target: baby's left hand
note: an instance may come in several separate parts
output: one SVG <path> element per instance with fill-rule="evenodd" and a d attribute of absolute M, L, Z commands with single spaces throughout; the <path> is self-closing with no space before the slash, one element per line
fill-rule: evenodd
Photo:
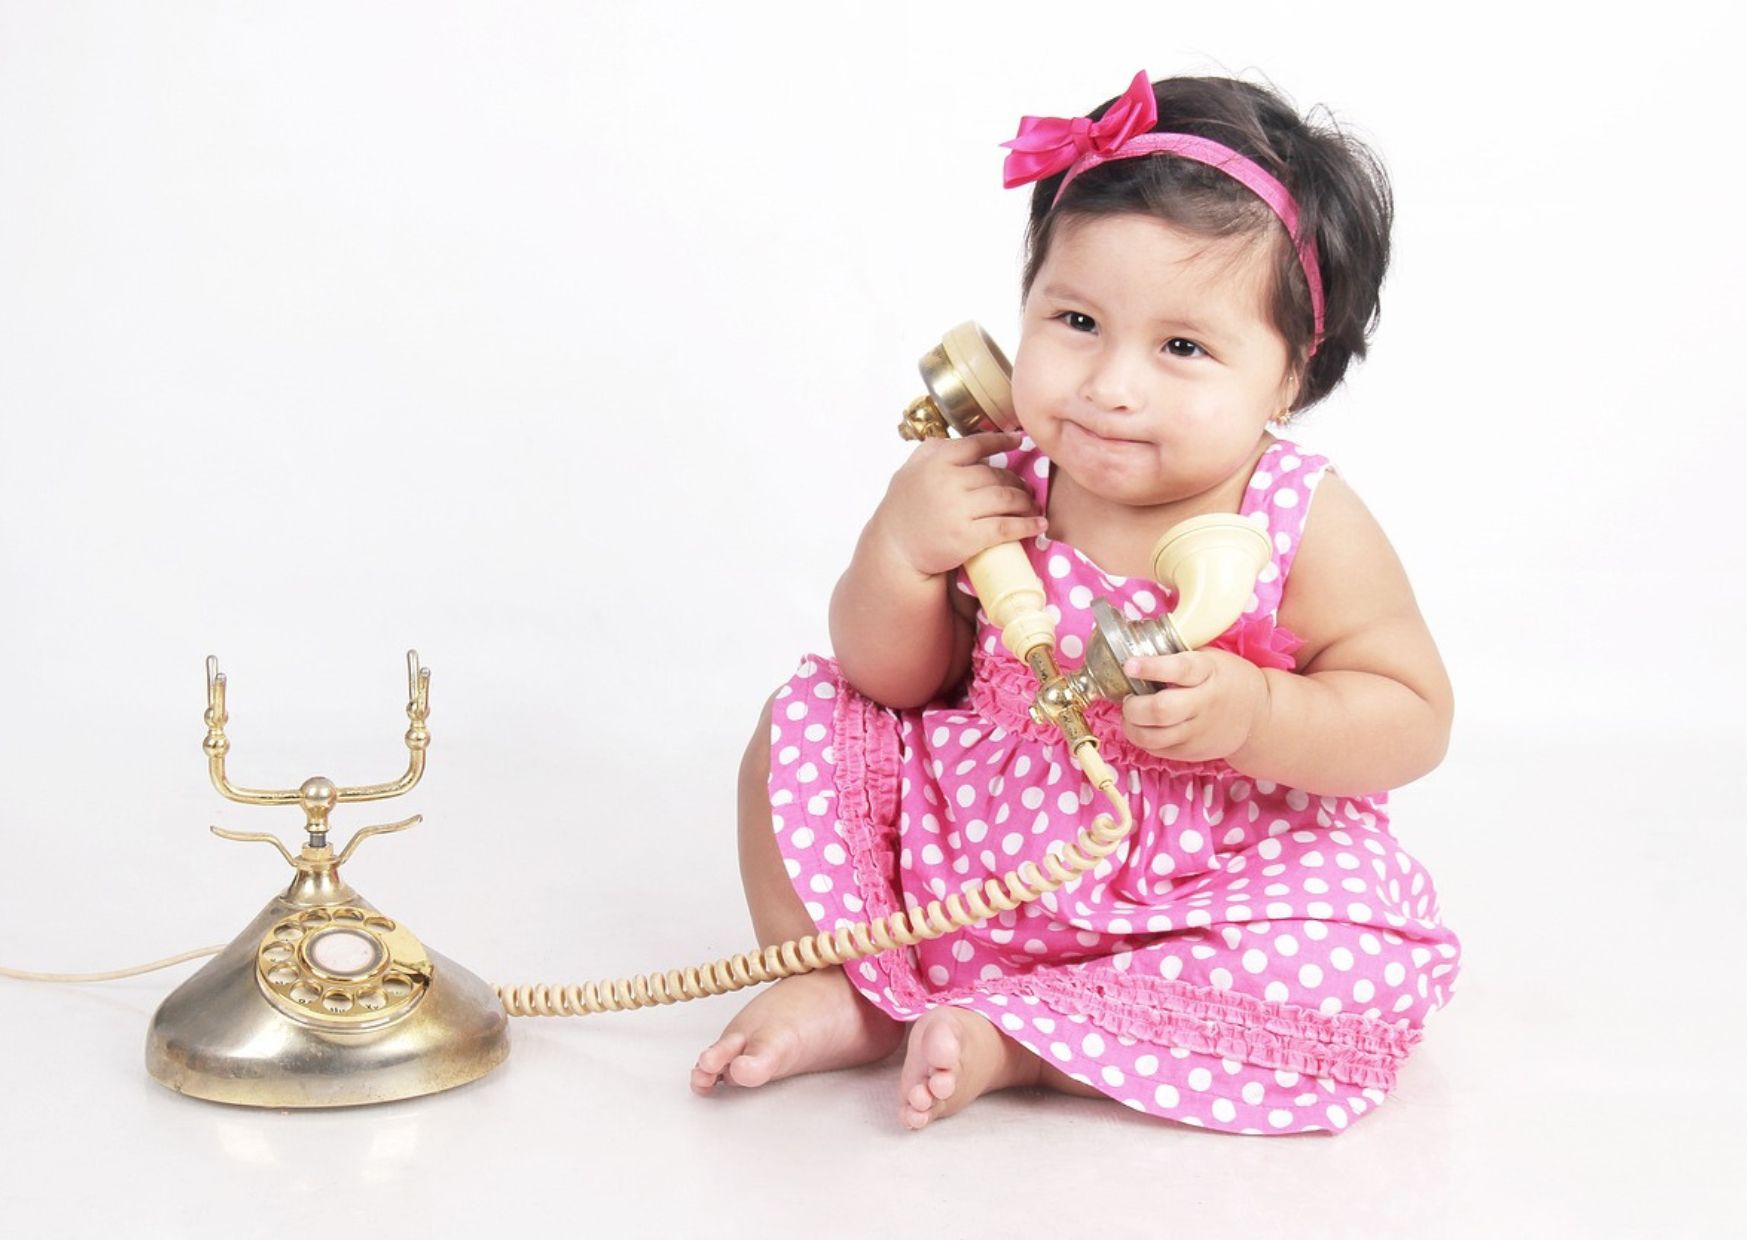
<path fill-rule="evenodd" d="M 1245 659 L 1220 649 L 1205 649 L 1164 656 L 1142 656 L 1131 660 L 1124 669 L 1135 678 L 1166 684 L 1169 688 L 1147 695 L 1133 695 L 1123 700 L 1124 734 L 1133 743 L 1152 755 L 1174 761 L 1189 762 L 1227 758 L 1242 748 L 1267 717 L 1270 694 L 1261 668 Z"/>

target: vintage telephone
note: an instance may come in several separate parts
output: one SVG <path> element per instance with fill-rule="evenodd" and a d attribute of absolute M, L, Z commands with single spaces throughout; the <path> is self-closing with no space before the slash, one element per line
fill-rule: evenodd
<path fill-rule="evenodd" d="M 482 1077 L 508 1054 L 507 1016 L 576 1015 L 671 1003 L 719 994 L 935 938 L 1056 890 L 1098 864 L 1134 826 L 1130 809 L 1081 712 L 1092 700 L 1157 690 L 1123 673 L 1127 657 L 1196 648 L 1218 635 L 1239 615 L 1271 550 L 1259 527 L 1235 515 L 1213 513 L 1169 529 L 1153 549 L 1154 577 L 1179 592 L 1176 609 L 1160 619 L 1130 623 L 1100 599 L 1083 667 L 1064 673 L 1055 661 L 1055 635 L 1042 586 L 1019 543 L 1002 544 L 974 556 L 966 566 L 987 615 L 1001 628 L 1005 647 L 1030 667 L 1039 685 L 1030 714 L 1062 730 L 1077 765 L 1112 804 L 1059 853 L 910 911 L 685 969 L 579 985 L 492 986 L 428 948 L 407 927 L 367 902 L 339 872 L 365 838 L 416 826 L 420 817 L 358 829 L 338 856 L 328 840 L 330 812 L 338 805 L 392 798 L 413 789 L 424 772 L 430 673 L 408 652 L 408 768 L 393 783 L 343 788 L 318 775 L 292 790 L 260 791 L 237 787 L 226 776 L 226 681 L 214 658 L 207 659 L 206 751 L 211 779 L 221 795 L 244 804 L 300 807 L 307 839 L 295 857 L 274 835 L 210 829 L 225 839 L 273 844 L 295 870 L 295 878 L 214 958 L 163 1001 L 149 1027 L 146 1060 L 151 1076 L 178 1092 L 214 1101 L 274 1108 L 356 1106 L 437 1092 Z M 899 431 L 907 439 L 1015 428 L 1008 361 L 975 322 L 954 327 L 919 363 L 928 392 L 907 407 Z"/>

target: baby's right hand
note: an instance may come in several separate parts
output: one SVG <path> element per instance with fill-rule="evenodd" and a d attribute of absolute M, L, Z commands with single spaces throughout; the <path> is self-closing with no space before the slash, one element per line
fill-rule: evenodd
<path fill-rule="evenodd" d="M 1041 534 L 1047 524 L 1026 484 L 1016 473 L 986 464 L 987 456 L 1016 449 L 1023 438 L 1019 433 L 985 432 L 954 439 L 929 438 L 920 443 L 896 472 L 869 526 L 899 558 L 927 577 L 951 571 L 978 552 L 995 545 Z"/>

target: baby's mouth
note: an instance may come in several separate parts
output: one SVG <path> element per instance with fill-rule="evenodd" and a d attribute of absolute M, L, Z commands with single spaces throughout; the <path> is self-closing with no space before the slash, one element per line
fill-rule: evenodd
<path fill-rule="evenodd" d="M 1065 424 L 1082 437 L 1102 445 L 1117 446 L 1142 446 L 1146 441 L 1102 434 L 1095 430 L 1076 422 L 1069 421 Z"/>

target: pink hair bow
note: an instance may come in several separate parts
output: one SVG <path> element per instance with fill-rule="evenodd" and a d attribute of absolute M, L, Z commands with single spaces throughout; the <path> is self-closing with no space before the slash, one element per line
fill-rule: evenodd
<path fill-rule="evenodd" d="M 1088 153 L 1109 156 L 1135 135 L 1150 131 L 1157 122 L 1157 105 L 1151 84 L 1144 70 L 1137 74 L 1127 89 L 1096 123 L 1086 118 L 1022 117 L 1016 138 L 1001 145 L 1011 150 L 1004 163 L 1004 188 L 1011 188 L 1046 178 L 1064 170 Z"/>

